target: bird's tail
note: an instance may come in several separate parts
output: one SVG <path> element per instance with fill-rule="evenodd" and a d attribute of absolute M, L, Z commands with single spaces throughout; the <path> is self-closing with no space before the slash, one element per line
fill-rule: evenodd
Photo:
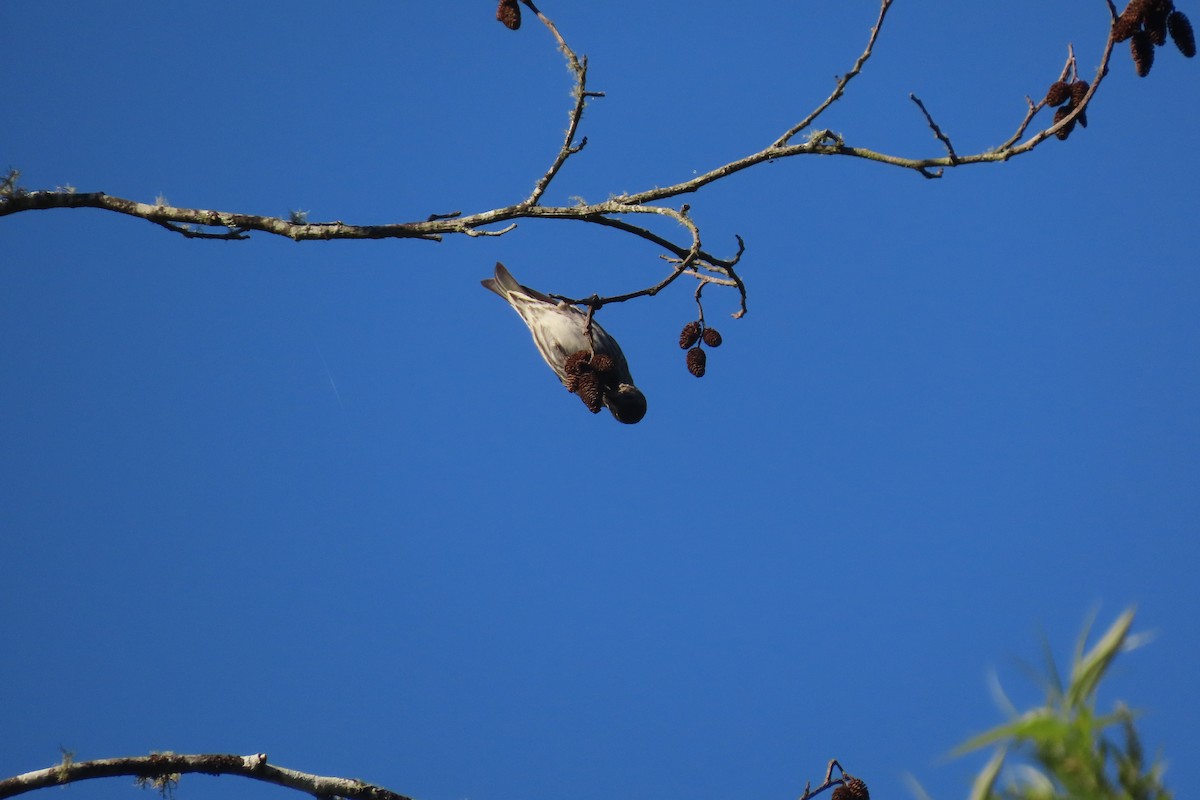
<path fill-rule="evenodd" d="M 495 277 L 482 280 L 481 285 L 507 300 L 511 291 L 529 293 L 516 280 L 502 263 L 496 262 Z"/>

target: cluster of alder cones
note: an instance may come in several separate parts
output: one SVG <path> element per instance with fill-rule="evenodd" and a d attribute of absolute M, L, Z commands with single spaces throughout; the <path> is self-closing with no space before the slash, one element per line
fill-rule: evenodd
<path fill-rule="evenodd" d="M 1154 48 L 1165 44 L 1168 34 L 1183 55 L 1189 58 L 1196 56 L 1196 48 L 1194 32 L 1188 17 L 1175 8 L 1173 0 L 1132 0 L 1114 23 L 1113 37 L 1116 42 L 1129 40 L 1133 61 L 1137 74 L 1141 77 L 1147 76 L 1154 62 Z"/>
<path fill-rule="evenodd" d="M 1047 106 L 1059 106 L 1054 117 L 1054 124 L 1058 123 L 1074 111 L 1086 95 L 1089 89 L 1088 81 L 1076 80 L 1069 83 L 1064 81 L 1057 81 L 1050 86 L 1044 102 Z M 1057 131 L 1056 136 L 1061 140 L 1066 140 L 1074 128 L 1076 122 L 1083 127 L 1087 128 L 1086 109 L 1074 120 Z"/>
<path fill-rule="evenodd" d="M 679 340 L 680 348 L 686 350 L 686 362 L 688 370 L 697 378 L 705 376 L 707 355 L 700 345 L 701 343 L 712 348 L 719 347 L 723 341 L 721 335 L 716 329 L 705 326 L 702 320 L 697 320 L 687 323 L 682 329 Z"/>
<path fill-rule="evenodd" d="M 602 406 L 602 399 L 605 389 L 615 390 L 618 383 L 613 359 L 608 355 L 581 350 L 568 357 L 564 365 L 567 378 L 566 386 L 569 391 L 578 395 L 592 413 L 598 413 Z"/>

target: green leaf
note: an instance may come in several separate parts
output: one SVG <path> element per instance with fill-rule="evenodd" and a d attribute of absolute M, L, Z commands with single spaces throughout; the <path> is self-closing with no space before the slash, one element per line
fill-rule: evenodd
<path fill-rule="evenodd" d="M 1041 642 L 1046 673 L 1045 687 L 1048 697 L 1048 702 L 1053 703 L 1060 701 L 1063 696 L 1063 684 L 1048 638 L 1043 632 Z"/>
<path fill-rule="evenodd" d="M 910 773 L 905 773 L 903 777 L 911 792 L 920 800 L 932 800 L 932 798 L 916 778 Z"/>
<path fill-rule="evenodd" d="M 1128 635 L 1134 616 L 1134 609 L 1130 608 L 1121 614 L 1090 651 L 1081 656 L 1087 629 L 1079 642 L 1070 680 L 1065 699 L 1067 709 L 1077 709 L 1092 700 L 1096 687 L 1122 646 Z"/>
<path fill-rule="evenodd" d="M 1005 760 L 1006 752 L 1005 748 L 1000 747 L 977 776 L 973 783 L 969 800 L 987 800 L 991 795 L 1000 770 Z"/>
<path fill-rule="evenodd" d="M 1067 725 L 1065 721 L 1055 716 L 1051 709 L 1039 708 L 1027 712 L 1014 721 L 998 726 L 975 736 L 960 745 L 952 751 L 952 755 L 959 755 L 1010 739 L 1019 741 L 1026 740 L 1037 743 L 1053 742 L 1063 739 L 1066 734 Z"/>
<path fill-rule="evenodd" d="M 1017 779 L 1014 787 L 1016 795 L 1026 800 L 1053 800 L 1056 796 L 1054 783 L 1044 772 L 1032 766 L 1025 764 L 1018 764 L 1009 767 Z"/>

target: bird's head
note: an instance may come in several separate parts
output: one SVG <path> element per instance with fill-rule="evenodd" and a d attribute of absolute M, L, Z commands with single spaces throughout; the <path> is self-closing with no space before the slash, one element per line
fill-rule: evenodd
<path fill-rule="evenodd" d="M 635 424 L 643 418 L 647 410 L 647 402 L 645 397 L 639 389 L 631 384 L 621 383 L 613 390 L 605 392 L 603 399 L 604 403 L 618 421 L 627 424 Z"/>

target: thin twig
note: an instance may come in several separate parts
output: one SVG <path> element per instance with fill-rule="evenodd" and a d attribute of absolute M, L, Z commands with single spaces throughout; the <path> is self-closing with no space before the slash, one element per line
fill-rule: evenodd
<path fill-rule="evenodd" d="M 843 95 L 849 82 L 860 73 L 863 67 L 872 55 L 886 15 L 894 0 L 882 0 L 877 20 L 871 31 L 871 35 L 865 48 L 849 71 L 840 77 L 832 93 L 806 117 L 790 128 L 773 143 L 772 147 L 784 147 L 795 134 L 808 127 L 831 105 Z"/>
<path fill-rule="evenodd" d="M 942 131 L 930 114 L 923 103 L 914 93 L 910 93 L 909 97 L 919 108 L 925 117 L 928 124 L 934 134 L 943 144 L 947 150 L 948 156 L 952 163 L 957 164 L 957 158 L 954 149 L 950 140 Z"/>
<path fill-rule="evenodd" d="M 814 788 L 811 787 L 811 783 L 806 783 L 805 789 L 799 800 L 806 800 L 834 786 L 844 784 L 846 775 L 839 762 L 833 758 L 828 765 L 824 780 L 822 784 Z M 835 767 L 839 771 L 840 777 L 836 779 L 832 777 Z"/>
<path fill-rule="evenodd" d="M 250 238 L 243 229 L 233 228 L 224 233 L 197 231 L 185 225 L 179 225 L 171 222 L 159 220 L 151 220 L 161 226 L 186 238 L 224 240 L 240 240 Z"/>
<path fill-rule="evenodd" d="M 610 303 L 623 302 L 644 296 L 653 296 L 671 284 L 689 269 L 699 256 L 701 243 L 699 228 L 684 214 L 673 209 L 653 206 L 641 206 L 628 209 L 631 213 L 652 213 L 671 217 L 688 229 L 692 236 L 692 245 L 682 260 L 676 265 L 668 276 L 655 285 L 629 293 L 602 298 L 594 295 L 592 298 L 576 300 L 556 295 L 551 296 L 576 305 L 586 305 L 591 309 Z"/>
<path fill-rule="evenodd" d="M 578 145 L 574 144 L 575 136 L 582 118 L 587 99 L 591 97 L 604 97 L 604 92 L 587 92 L 587 56 L 580 59 L 568 44 L 553 22 L 538 9 L 531 0 L 522 0 L 525 4 L 551 32 L 557 41 L 570 69 L 574 75 L 576 83 L 573 89 L 574 104 L 569 115 L 569 122 L 563 142 L 550 167 L 537 181 L 531 194 L 524 202 L 529 205 L 536 204 L 568 158 L 583 149 L 588 141 L 585 136 Z"/>

